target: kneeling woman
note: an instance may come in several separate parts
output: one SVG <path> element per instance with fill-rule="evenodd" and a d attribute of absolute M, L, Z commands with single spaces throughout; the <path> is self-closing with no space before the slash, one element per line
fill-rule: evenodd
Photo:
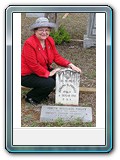
<path fill-rule="evenodd" d="M 55 24 L 50 22 L 47 18 L 41 17 L 36 20 L 34 24 L 31 25 L 31 30 L 35 33 L 27 39 L 24 44 L 22 49 L 21 66 L 21 82 L 22 86 L 28 87 L 33 89 L 28 92 L 26 96 L 26 101 L 34 105 L 35 105 L 39 104 L 42 100 L 47 98 L 50 93 L 52 92 L 55 86 L 55 76 L 56 72 L 60 70 L 60 68 L 52 69 L 51 65 L 54 61 L 57 65 L 64 67 L 69 67 L 78 72 L 81 72 L 81 69 L 72 64 L 71 62 L 61 56 L 56 49 L 55 44 L 53 38 L 49 36 L 51 28 L 55 27 Z"/>

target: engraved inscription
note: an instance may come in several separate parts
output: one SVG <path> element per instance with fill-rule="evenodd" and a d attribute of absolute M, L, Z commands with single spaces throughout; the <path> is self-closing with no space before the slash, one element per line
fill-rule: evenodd
<path fill-rule="evenodd" d="M 70 107 L 66 106 L 42 106 L 40 118 L 41 123 L 42 122 L 47 121 L 52 122 L 58 119 L 59 118 L 63 119 L 65 121 L 72 121 L 79 118 L 81 120 L 84 122 L 91 122 L 92 120 L 92 108 L 90 107 L 82 107 L 78 106 L 80 107 L 76 106 L 78 107 L 68 106 Z"/>
<path fill-rule="evenodd" d="M 79 73 L 72 70 L 73 69 L 66 68 L 64 69 L 63 69 L 58 72 L 57 71 L 56 78 L 56 92 L 55 103 L 58 104 L 74 105 L 78 105 L 79 99 L 79 87 L 80 79 L 80 75 Z"/>

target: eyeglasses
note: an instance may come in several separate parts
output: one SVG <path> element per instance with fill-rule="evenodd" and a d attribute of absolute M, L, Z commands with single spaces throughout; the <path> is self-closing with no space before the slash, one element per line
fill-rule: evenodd
<path fill-rule="evenodd" d="M 38 29 L 39 32 L 50 32 L 50 29 Z"/>

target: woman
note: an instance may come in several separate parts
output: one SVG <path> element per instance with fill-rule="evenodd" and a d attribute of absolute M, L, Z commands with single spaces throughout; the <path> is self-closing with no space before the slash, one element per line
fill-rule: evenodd
<path fill-rule="evenodd" d="M 34 24 L 31 25 L 31 29 L 34 33 L 33 35 L 28 38 L 25 42 L 22 50 L 21 65 L 21 82 L 22 86 L 25 86 L 33 89 L 27 93 L 25 100 L 30 103 L 34 105 L 35 105 L 39 104 L 42 100 L 47 98 L 48 96 L 53 90 L 55 86 L 55 73 L 61 69 L 59 68 L 52 69 L 51 65 L 54 61 L 57 65 L 64 67 L 69 67 L 78 72 L 81 72 L 81 69 L 80 69 L 74 65 L 69 61 L 61 56 L 56 49 L 55 44 L 53 38 L 49 36 L 51 28 L 52 28 L 56 27 L 54 23 L 50 23 L 48 19 L 43 17 L 41 17 L 36 20 Z"/>

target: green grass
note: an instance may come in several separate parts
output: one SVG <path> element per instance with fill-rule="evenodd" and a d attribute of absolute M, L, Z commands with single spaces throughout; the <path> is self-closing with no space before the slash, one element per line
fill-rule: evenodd
<path fill-rule="evenodd" d="M 81 119 L 76 119 L 72 121 L 67 121 L 66 123 L 63 119 L 59 118 L 55 121 L 53 122 L 42 122 L 32 121 L 32 119 L 31 115 L 28 115 L 24 120 L 22 123 L 27 123 L 28 127 L 92 127 L 92 122 L 82 122 Z"/>

